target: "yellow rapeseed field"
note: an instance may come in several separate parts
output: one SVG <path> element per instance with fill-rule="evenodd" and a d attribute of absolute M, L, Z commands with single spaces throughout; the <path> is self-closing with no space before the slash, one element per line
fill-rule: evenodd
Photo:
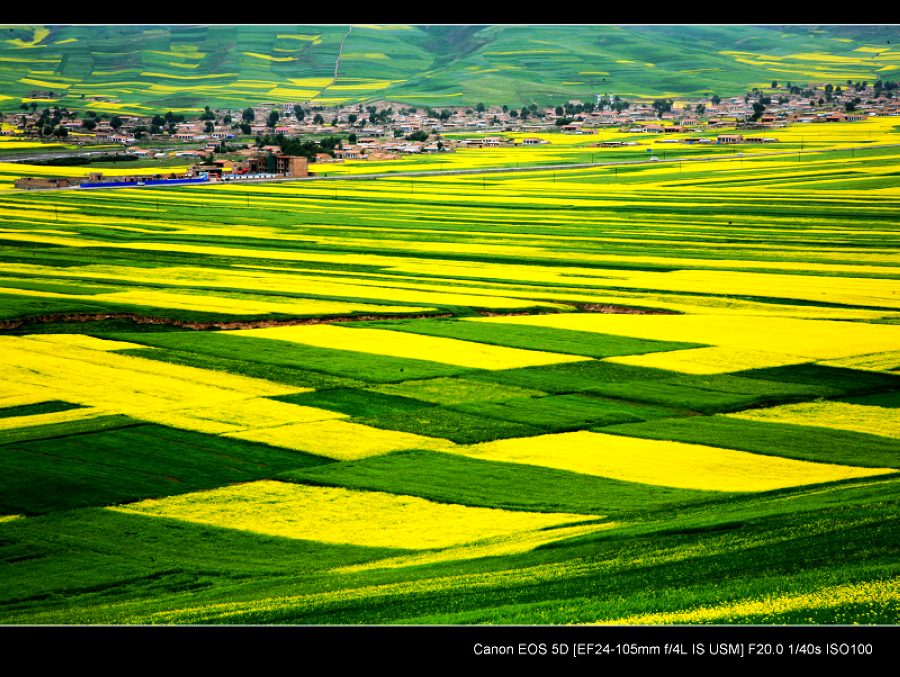
<path fill-rule="evenodd" d="M 88 419 L 110 413 L 99 408 L 85 407 L 66 411 L 0 418 L 0 431 L 48 425 Z"/>
<path fill-rule="evenodd" d="M 888 371 L 888 372 L 900 370 L 900 350 L 895 350 L 869 354 L 861 355 L 826 361 L 822 363 L 828 366 L 865 370 L 868 371 Z"/>
<path fill-rule="evenodd" d="M 229 315 L 276 314 L 308 316 L 333 315 L 358 312 L 388 313 L 425 312 L 431 308 L 347 302 L 312 299 L 295 299 L 270 296 L 265 299 L 243 299 L 211 294 L 192 294 L 168 292 L 155 290 L 130 290 L 91 296 L 97 301 L 118 302 L 143 306 L 191 310 Z"/>
<path fill-rule="evenodd" d="M 597 531 L 615 528 L 618 523 L 604 522 L 557 527 L 546 527 L 538 531 L 524 532 L 493 537 L 477 543 L 454 546 L 435 552 L 418 553 L 393 557 L 362 564 L 336 568 L 335 573 L 355 573 L 377 569 L 410 567 L 457 560 L 516 554 L 527 552 L 541 546 L 568 538 L 583 535 Z"/>
<path fill-rule="evenodd" d="M 900 439 L 900 420 L 896 409 L 881 407 L 830 401 L 813 402 L 792 404 L 763 409 L 754 409 L 729 414 L 729 417 L 758 421 L 840 429 Z"/>
<path fill-rule="evenodd" d="M 538 513 L 473 507 L 435 502 L 416 497 L 371 491 L 357 491 L 340 488 L 309 486 L 265 480 L 256 482 L 130 504 L 108 509 L 122 512 L 162 517 L 274 536 L 332 543 L 386 548 L 419 549 L 445 548 L 505 536 L 517 536 L 551 527 L 596 520 L 597 516 L 560 513 Z"/>
<path fill-rule="evenodd" d="M 806 358 L 810 360 L 826 360 L 891 350 L 900 344 L 900 325 L 895 325 L 772 317 L 758 320 L 750 315 L 739 316 L 698 314 L 694 315 L 644 315 L 568 313 L 562 314 L 470 319 L 476 322 L 496 322 L 605 333 L 648 339 L 704 343 L 739 351 L 769 351 Z"/>
<path fill-rule="evenodd" d="M 272 396 L 303 392 L 311 389 L 282 385 L 258 379 L 124 355 L 98 348 L 92 340 L 87 348 L 67 339 L 61 341 L 42 335 L 36 338 L 0 336 L 0 348 L 4 355 L 4 369 L 0 376 L 0 391 L 24 400 L 39 397 L 38 401 L 58 399 L 92 408 L 41 415 L 55 418 L 19 417 L 7 419 L 6 427 L 21 427 L 39 422 L 57 422 L 69 417 L 84 417 L 96 412 L 125 414 L 137 419 L 202 432 L 217 434 L 266 426 L 340 418 L 345 415 L 326 410 L 301 406 L 268 399 Z M 108 348 L 121 348 L 115 341 Z"/>
<path fill-rule="evenodd" d="M 269 439 L 264 437 L 263 429 L 267 431 L 277 426 L 284 426 L 336 419 L 347 418 L 346 414 L 323 409 L 286 403 L 262 397 L 257 397 L 208 405 L 193 406 L 189 405 L 182 410 L 176 410 L 154 413 L 155 422 L 181 428 L 196 430 L 213 434 L 230 434 L 237 436 L 238 431 L 253 431 L 247 435 L 276 446 L 284 446 L 279 443 L 279 435 L 275 434 Z"/>
<path fill-rule="evenodd" d="M 888 468 L 863 468 L 810 462 L 687 443 L 625 437 L 584 431 L 494 441 L 455 449 L 449 451 L 480 459 L 543 466 L 626 481 L 679 488 L 731 492 L 756 492 L 896 472 Z"/>
<path fill-rule="evenodd" d="M 339 460 L 354 460 L 401 450 L 422 449 L 441 451 L 454 449 L 455 444 L 448 440 L 392 430 L 386 430 L 362 424 L 339 420 L 320 420 L 312 422 L 302 422 L 272 427 L 256 427 L 240 432 L 228 432 L 225 436 L 265 443 L 274 446 L 301 451 Z M 333 416 L 324 418 L 340 418 L 339 414 Z"/>
<path fill-rule="evenodd" d="M 354 328 L 331 325 L 307 325 L 233 331 L 235 335 L 288 341 L 320 347 L 439 362 L 473 368 L 498 370 L 588 360 L 584 357 L 512 348 L 460 340 L 378 329 Z"/>
<path fill-rule="evenodd" d="M 687 611 L 661 612 L 634 615 L 598 622 L 603 625 L 631 625 L 721 623 L 737 618 L 752 616 L 770 617 L 779 614 L 808 610 L 812 611 L 859 604 L 871 607 L 888 605 L 895 606 L 900 602 L 900 578 L 830 586 L 801 593 L 770 595 L 759 598 L 724 603 L 712 606 L 701 606 Z"/>
<path fill-rule="evenodd" d="M 718 347 L 701 348 L 605 358 L 605 361 L 643 367 L 662 369 L 691 374 L 714 374 L 734 372 L 742 370 L 782 366 L 807 362 L 808 358 L 781 353 L 760 351 L 744 351 Z"/>
<path fill-rule="evenodd" d="M 145 347 L 141 345 L 129 342 L 99 338 L 78 334 L 39 334 L 28 336 L 30 340 L 40 341 L 67 346 L 73 346 L 86 349 L 104 351 L 102 352 L 132 349 L 139 349 Z"/>

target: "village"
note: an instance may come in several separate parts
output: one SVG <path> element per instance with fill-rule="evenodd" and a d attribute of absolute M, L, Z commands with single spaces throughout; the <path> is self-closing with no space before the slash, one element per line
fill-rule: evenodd
<path fill-rule="evenodd" d="M 479 103 L 473 107 L 423 108 L 387 101 L 331 107 L 318 106 L 315 101 L 261 104 L 243 109 L 205 109 L 196 120 L 173 112 L 144 116 L 73 111 L 65 108 L 21 104 L 21 112 L 2 115 L 2 135 L 76 146 L 83 154 L 96 148 L 112 149 L 118 158 L 164 162 L 168 160 L 191 161 L 194 167 L 185 175 L 150 173 L 134 176 L 124 183 L 144 185 L 147 181 L 232 181 L 279 177 L 301 178 L 311 175 L 309 164 L 357 160 L 386 161 L 414 154 L 452 153 L 458 149 L 540 145 L 547 143 L 546 132 L 582 135 L 613 128 L 624 135 L 622 141 L 606 138 L 597 147 L 638 145 L 633 134 L 679 135 L 675 138 L 661 138 L 655 143 L 712 144 L 778 143 L 777 130 L 796 123 L 847 123 L 877 116 L 900 116 L 900 97 L 894 97 L 897 82 L 848 82 L 842 85 L 823 83 L 808 89 L 776 82 L 764 90 L 754 89 L 741 97 L 643 100 L 629 101 L 611 94 L 595 96 L 595 101 L 570 100 L 561 105 L 540 107 L 534 104 L 517 108 Z M 82 179 L 23 179 L 16 183 L 19 188 L 45 188 L 84 184 L 110 184 L 112 180 L 96 175 Z M 301 147 L 288 141 L 308 138 Z M 502 134 L 517 133 L 516 140 Z"/>

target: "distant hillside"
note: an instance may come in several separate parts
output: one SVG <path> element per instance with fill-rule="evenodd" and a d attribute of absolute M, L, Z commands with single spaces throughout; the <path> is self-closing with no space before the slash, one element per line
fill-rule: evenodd
<path fill-rule="evenodd" d="M 893 26 L 785 27 L 695 26 L 352 26 L 17 26 L 0 28 L 0 111 L 9 112 L 24 100 L 45 99 L 50 91 L 64 105 L 133 112 L 317 99 L 326 105 L 387 99 L 416 105 L 541 104 L 608 93 L 631 97 L 689 96 L 707 94 L 736 95 L 774 80 L 799 84 L 900 78 L 900 28 Z M 90 99 L 98 96 L 120 101 L 118 105 Z"/>

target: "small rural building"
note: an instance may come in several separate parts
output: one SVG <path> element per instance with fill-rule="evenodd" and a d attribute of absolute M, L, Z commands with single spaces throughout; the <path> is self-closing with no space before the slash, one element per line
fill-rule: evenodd
<path fill-rule="evenodd" d="M 83 180 L 82 178 L 62 177 L 23 177 L 15 180 L 14 183 L 15 188 L 29 190 L 33 189 L 62 188 L 80 185 Z"/>
<path fill-rule="evenodd" d="M 350 145 L 339 149 L 335 149 L 334 156 L 337 159 L 359 159 L 362 154 L 360 146 Z"/>
<path fill-rule="evenodd" d="M 380 151 L 370 151 L 365 157 L 369 160 L 394 160 L 399 159 L 399 155 L 395 153 L 391 153 Z"/>
<path fill-rule="evenodd" d="M 188 176 L 199 176 L 204 173 L 214 180 L 221 180 L 223 173 L 223 168 L 221 165 L 213 164 L 208 164 L 206 165 L 196 165 L 191 168 L 188 173 Z"/>
<path fill-rule="evenodd" d="M 273 154 L 274 162 L 274 173 L 284 176 L 297 178 L 308 176 L 308 159 L 303 156 L 292 156 L 279 153 L 280 154 Z M 251 173 L 268 173 L 270 170 L 268 165 L 269 161 L 268 154 L 249 158 L 248 165 Z"/>
<path fill-rule="evenodd" d="M 721 134 L 717 136 L 717 143 L 722 144 L 735 144 L 743 142 L 744 137 L 740 134 Z"/>
<path fill-rule="evenodd" d="M 548 141 L 537 137 L 526 137 L 521 140 L 521 145 L 537 145 L 549 143 Z"/>

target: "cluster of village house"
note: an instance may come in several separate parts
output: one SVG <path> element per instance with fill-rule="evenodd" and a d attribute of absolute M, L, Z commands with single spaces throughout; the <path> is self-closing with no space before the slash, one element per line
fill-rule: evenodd
<path fill-rule="evenodd" d="M 633 102 L 624 110 L 595 110 L 560 116 L 558 107 L 532 109 L 526 119 L 503 106 L 490 106 L 478 111 L 466 107 L 450 108 L 440 117 L 430 117 L 422 110 L 391 102 L 377 102 L 374 109 L 390 111 L 385 123 L 371 124 L 368 112 L 372 109 L 358 104 L 328 108 L 317 107 L 313 101 L 252 106 L 254 114 L 250 137 L 282 134 L 286 136 L 355 134 L 355 143 L 345 142 L 331 153 L 317 154 L 314 163 L 361 159 L 388 160 L 412 153 L 452 152 L 458 148 L 511 146 L 514 142 L 501 136 L 461 139 L 442 135 L 454 132 L 482 132 L 486 134 L 508 132 L 538 133 L 553 130 L 571 134 L 592 134 L 599 128 L 614 127 L 624 133 L 672 134 L 697 132 L 696 136 L 659 140 L 674 143 L 770 143 L 778 140 L 770 133 L 788 124 L 800 122 L 850 122 L 878 115 L 900 115 L 900 98 L 889 98 L 869 85 L 860 90 L 849 88 L 834 95 L 824 107 L 817 98 L 781 93 L 780 103 L 770 103 L 754 121 L 753 99 L 734 97 L 716 102 L 701 99 L 675 102 L 672 109 L 659 115 L 650 102 Z M 127 153 L 140 157 L 166 157 L 173 155 L 201 160 L 219 150 L 223 142 L 233 144 L 247 140 L 236 123 L 222 124 L 221 119 L 241 120 L 242 110 L 215 110 L 216 120 L 211 126 L 202 120 L 184 122 L 161 134 L 143 134 L 138 142 L 134 130 L 149 127 L 152 117 L 121 115 L 115 130 L 108 119 L 99 119 L 94 129 L 87 133 L 77 115 L 60 123 L 72 132 L 65 140 L 69 143 L 122 143 Z M 306 175 L 305 161 L 302 171 L 296 161 L 288 170 L 290 162 L 277 147 L 249 145 L 233 152 L 246 155 L 242 162 L 221 161 L 205 166 L 210 173 L 259 173 L 263 156 L 271 169 L 268 151 L 275 153 L 280 175 Z M 32 135 L 38 112 L 6 114 L 3 135 Z M 535 145 L 546 142 L 537 136 L 519 139 L 521 145 Z M 631 145 L 637 142 L 608 140 L 597 146 Z M 293 114 L 297 105 L 305 109 L 307 115 L 300 121 Z M 279 119 L 271 126 L 258 121 L 268 120 L 274 110 Z M 170 147 L 167 152 L 138 145 L 158 146 L 160 141 Z M 846 112 L 845 102 L 860 101 L 852 112 Z M 324 122 L 310 122 L 314 111 Z M 571 106 L 583 106 L 582 101 L 570 101 Z M 419 132 L 418 141 L 406 138 Z M 556 124 L 560 117 L 566 117 L 565 124 Z M 711 131 L 723 131 L 713 138 Z"/>

